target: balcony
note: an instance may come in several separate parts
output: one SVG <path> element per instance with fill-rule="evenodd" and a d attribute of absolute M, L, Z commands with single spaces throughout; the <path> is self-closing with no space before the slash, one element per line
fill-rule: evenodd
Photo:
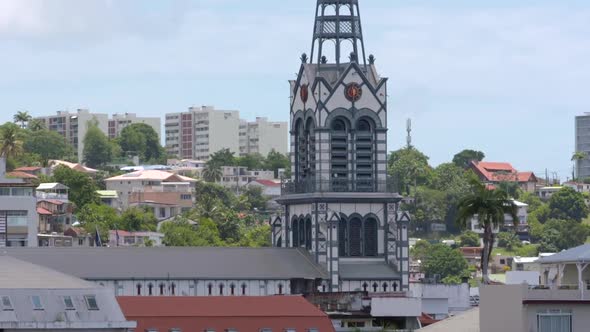
<path fill-rule="evenodd" d="M 527 289 L 523 300 L 528 301 L 578 301 L 588 299 L 590 298 L 590 290 L 580 290 L 578 285 L 562 285 L 554 289 L 544 286 L 538 286 Z"/>
<path fill-rule="evenodd" d="M 396 187 L 392 178 L 388 178 L 385 180 L 363 179 L 350 180 L 346 179 L 316 180 L 305 180 L 296 182 L 289 180 L 284 180 L 281 184 L 281 195 L 310 193 L 315 192 L 354 192 L 383 193 L 388 192 L 392 193 L 396 192 Z"/>

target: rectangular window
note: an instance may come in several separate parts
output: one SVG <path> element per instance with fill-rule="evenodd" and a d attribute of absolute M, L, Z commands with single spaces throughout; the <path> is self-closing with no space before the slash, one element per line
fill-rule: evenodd
<path fill-rule="evenodd" d="M 75 309 L 71 296 L 65 296 L 63 297 L 64 305 L 66 310 L 75 310 Z"/>
<path fill-rule="evenodd" d="M 27 212 L 28 211 L 7 211 L 7 225 L 10 226 L 26 226 L 28 225 Z"/>
<path fill-rule="evenodd" d="M 86 295 L 85 298 L 86 303 L 88 310 L 99 310 L 99 308 L 96 299 L 94 295 Z"/>
<path fill-rule="evenodd" d="M 0 188 L 0 196 L 10 196 L 10 188 Z"/>
<path fill-rule="evenodd" d="M 5 311 L 13 311 L 14 309 L 9 296 L 2 296 L 1 298 L 2 306 L 2 310 Z"/>
<path fill-rule="evenodd" d="M 31 297 L 31 301 L 33 305 L 33 309 L 36 310 L 44 310 L 40 297 L 35 295 Z"/>
<path fill-rule="evenodd" d="M 573 332 L 572 327 L 572 316 L 571 311 L 561 310 L 545 310 L 537 313 L 537 322 L 538 328 L 536 329 L 540 332 Z"/>

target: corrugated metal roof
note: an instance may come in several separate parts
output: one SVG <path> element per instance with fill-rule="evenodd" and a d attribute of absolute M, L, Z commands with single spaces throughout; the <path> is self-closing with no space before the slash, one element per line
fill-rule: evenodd
<path fill-rule="evenodd" d="M 42 183 L 35 189 L 39 190 L 43 190 L 60 189 L 64 189 L 66 190 L 70 188 L 60 183 Z"/>
<path fill-rule="evenodd" d="M 479 306 L 457 315 L 440 321 L 423 328 L 418 331 L 431 332 L 446 332 L 450 331 L 459 332 L 480 332 L 479 321 Z"/>
<path fill-rule="evenodd" d="M 590 263 L 590 244 L 585 244 L 580 246 L 576 247 L 554 254 L 550 256 L 540 258 L 537 262 L 541 264 L 564 263 L 585 262 Z"/>
<path fill-rule="evenodd" d="M 384 262 L 340 262 L 339 267 L 339 274 L 341 279 L 356 280 L 388 280 L 400 278 L 400 274 L 391 266 Z"/>
<path fill-rule="evenodd" d="M 223 248 L 195 247 L 113 248 L 77 248 L 5 248 L 7 255 L 37 264 L 43 265 L 65 273 L 89 280 L 145 278 L 152 279 L 172 278 L 183 279 L 259 279 L 263 280 L 300 278 L 307 279 L 328 279 L 328 274 L 321 266 L 313 262 L 312 257 L 303 249 L 279 248 Z"/>
<path fill-rule="evenodd" d="M 96 285 L 91 283 L 39 265 L 34 264 L 8 256 L 2 254 L 0 257 L 0 266 L 3 266 L 0 270 L 0 288 L 18 288 L 22 289 L 29 288 L 39 289 L 43 288 L 64 289 L 96 288 Z"/>

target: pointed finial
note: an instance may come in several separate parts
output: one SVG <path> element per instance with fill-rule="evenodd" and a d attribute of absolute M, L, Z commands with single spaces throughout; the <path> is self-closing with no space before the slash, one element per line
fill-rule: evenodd
<path fill-rule="evenodd" d="M 307 63 L 308 59 L 308 57 L 306 53 L 303 53 L 300 58 L 302 63 Z"/>
<path fill-rule="evenodd" d="M 327 58 L 326 56 L 322 56 L 320 60 L 321 64 L 326 64 L 327 62 Z"/>
<path fill-rule="evenodd" d="M 370 56 L 369 54 L 368 60 L 370 65 L 373 65 L 374 64 L 376 59 L 375 58 L 373 54 L 371 54 Z"/>
<path fill-rule="evenodd" d="M 357 57 L 356 53 L 352 52 L 351 52 L 349 56 L 350 62 L 357 62 Z"/>

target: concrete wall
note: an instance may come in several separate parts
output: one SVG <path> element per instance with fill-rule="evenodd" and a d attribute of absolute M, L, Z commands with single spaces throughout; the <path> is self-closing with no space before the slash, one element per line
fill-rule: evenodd
<path fill-rule="evenodd" d="M 471 308 L 470 299 L 470 292 L 468 284 L 453 285 L 435 284 L 410 283 L 410 291 L 413 297 L 417 297 L 422 299 L 422 312 L 434 315 L 436 319 L 442 319 L 447 317 L 452 313 L 462 312 Z"/>
<path fill-rule="evenodd" d="M 586 331 L 590 330 L 590 305 L 586 304 L 562 304 L 556 303 L 554 304 L 528 304 L 524 305 L 524 331 L 537 332 L 538 331 L 538 324 L 537 315 L 541 312 L 560 310 L 563 312 L 571 312 L 572 316 L 572 331 L 576 332 L 579 331 Z"/>
<path fill-rule="evenodd" d="M 524 310 L 522 304 L 526 288 L 521 285 L 482 285 L 480 288 L 480 332 L 512 331 L 510 332 L 529 331 L 524 329 L 525 324 L 524 319 Z"/>

